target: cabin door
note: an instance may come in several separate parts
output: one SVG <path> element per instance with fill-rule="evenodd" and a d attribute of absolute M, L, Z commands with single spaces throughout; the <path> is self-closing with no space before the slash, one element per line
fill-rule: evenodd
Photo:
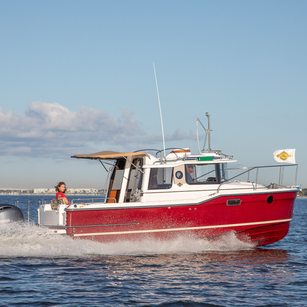
<path fill-rule="evenodd" d="M 142 166 L 143 164 L 143 159 L 141 158 L 135 158 L 137 159 L 133 159 L 130 169 L 127 187 L 124 202 L 136 202 L 140 200 L 141 195 L 141 191 L 143 174 Z"/>
<path fill-rule="evenodd" d="M 108 191 L 107 199 L 106 203 L 118 203 L 122 184 L 124 176 L 125 165 L 126 161 L 125 159 L 118 159 L 115 164 L 113 170 L 110 180 Z"/>

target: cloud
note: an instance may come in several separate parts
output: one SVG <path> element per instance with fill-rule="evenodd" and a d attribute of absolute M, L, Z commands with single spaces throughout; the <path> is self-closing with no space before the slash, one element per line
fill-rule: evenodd
<path fill-rule="evenodd" d="M 83 108 L 78 111 L 72 111 L 62 105 L 57 103 L 33 102 L 23 115 L 7 111 L 0 111 L 0 155 L 58 157 L 68 156 L 78 152 L 88 152 L 94 150 L 114 149 L 117 150 L 138 149 L 154 143 L 160 143 L 161 138 L 158 136 L 149 136 L 141 125 L 130 112 L 122 112 L 117 118 L 102 110 L 91 108 Z M 166 139 L 189 139 L 191 135 L 176 131 Z"/>

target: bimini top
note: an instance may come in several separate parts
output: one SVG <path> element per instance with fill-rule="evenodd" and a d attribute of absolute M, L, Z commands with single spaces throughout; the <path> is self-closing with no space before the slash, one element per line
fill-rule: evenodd
<path fill-rule="evenodd" d="M 110 159 L 110 160 L 114 159 L 131 157 L 133 158 L 137 157 L 141 157 L 148 156 L 148 154 L 144 152 L 141 151 L 137 152 L 122 152 L 104 151 L 100 151 L 102 152 L 98 152 L 90 154 L 78 154 L 71 156 L 71 158 L 90 159 L 95 159 L 99 160 Z"/>

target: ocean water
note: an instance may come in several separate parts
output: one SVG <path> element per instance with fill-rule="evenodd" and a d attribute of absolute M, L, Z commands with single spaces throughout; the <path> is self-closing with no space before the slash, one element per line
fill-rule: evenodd
<path fill-rule="evenodd" d="M 307 199 L 296 199 L 294 216 L 288 236 L 281 241 L 267 247 L 258 248 L 238 240 L 234 233 L 229 233 L 215 241 L 202 240 L 188 237 L 179 237 L 171 241 L 144 240 L 136 242 L 100 243 L 63 237 L 50 236 L 44 229 L 35 226 L 37 205 L 51 198 L 35 196 L 0 196 L 0 203 L 16 204 L 21 207 L 25 215 L 29 212 L 29 224 L 18 224 L 0 225 L 0 306 L 307 306 Z"/>

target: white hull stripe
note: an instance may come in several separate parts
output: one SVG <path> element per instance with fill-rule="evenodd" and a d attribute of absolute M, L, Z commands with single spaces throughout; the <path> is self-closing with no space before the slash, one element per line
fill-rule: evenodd
<path fill-rule="evenodd" d="M 210 229 L 225 228 L 234 227 L 247 226 L 262 225 L 280 223 L 286 222 L 290 222 L 292 220 L 290 219 L 283 219 L 279 220 L 274 220 L 258 222 L 243 223 L 235 224 L 216 225 L 210 226 L 205 226 L 191 227 L 181 228 L 159 229 L 144 230 L 126 231 L 110 232 L 88 233 L 73 234 L 74 237 L 95 236 L 121 235 L 131 234 L 152 233 L 166 232 L 187 231 L 195 230 Z"/>

